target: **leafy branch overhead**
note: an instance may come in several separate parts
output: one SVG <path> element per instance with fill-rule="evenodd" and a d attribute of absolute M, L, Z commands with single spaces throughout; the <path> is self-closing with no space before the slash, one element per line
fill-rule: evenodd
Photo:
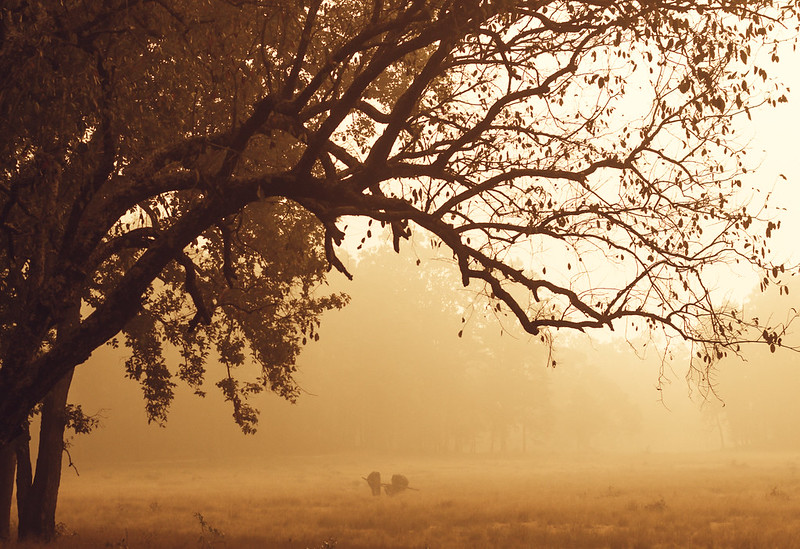
<path fill-rule="evenodd" d="M 254 386 L 234 378 L 232 370 L 252 354 L 263 367 L 257 384 L 291 397 L 294 359 L 304 339 L 315 336 L 319 313 L 344 304 L 342 296 L 314 297 L 325 263 L 349 275 L 337 251 L 345 236 L 346 216 L 366 216 L 390 229 L 396 249 L 413 234 L 423 234 L 451 250 L 465 284 L 485 290 L 528 331 L 613 327 L 636 320 L 699 344 L 701 374 L 711 360 L 750 340 L 779 344 L 780 327 L 756 326 L 714 299 L 709 274 L 722 264 L 752 265 L 767 284 L 779 282 L 785 268 L 770 263 L 768 240 L 776 226 L 766 204 L 750 205 L 741 178 L 749 166 L 732 121 L 758 105 L 786 101 L 784 91 L 769 80 L 769 65 L 779 60 L 778 42 L 797 24 L 797 2 L 709 0 L 696 2 L 477 0 L 359 0 L 291 2 L 170 2 L 131 0 L 88 5 L 69 2 L 12 3 L 2 8 L 0 45 L 0 147 L 1 327 L 0 409 L 3 441 L 61 376 L 122 329 L 133 352 L 127 371 L 153 393 L 151 417 L 160 420 L 171 395 L 171 375 L 162 358 L 162 339 L 183 348 L 179 377 L 199 388 L 207 358 L 218 353 L 229 371 L 219 384 L 246 426 L 253 414 L 242 403 Z M 62 311 L 84 298 L 92 307 L 77 329 L 50 345 Z"/>

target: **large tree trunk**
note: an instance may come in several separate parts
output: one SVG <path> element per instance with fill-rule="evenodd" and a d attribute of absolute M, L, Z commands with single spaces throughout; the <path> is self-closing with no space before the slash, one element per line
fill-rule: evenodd
<path fill-rule="evenodd" d="M 30 434 L 29 425 L 25 424 L 23 428 L 23 432 L 15 446 L 16 452 L 16 497 L 17 501 L 18 517 L 22 517 L 30 499 L 30 494 L 32 486 L 32 473 L 30 457 Z"/>
<path fill-rule="evenodd" d="M 0 450 L 0 540 L 6 540 L 10 538 L 11 512 L 14 484 L 16 465 L 16 448 L 14 444 L 9 444 Z"/>
<path fill-rule="evenodd" d="M 62 378 L 47 395 L 42 402 L 39 442 L 35 471 L 35 476 L 31 477 L 30 440 L 29 435 L 23 442 L 24 448 L 22 452 L 18 452 L 18 471 L 17 482 L 19 526 L 18 535 L 19 540 L 33 539 L 41 541 L 51 541 L 55 536 L 55 518 L 58 493 L 60 485 L 64 444 L 64 436 L 67 420 L 65 412 L 69 390 L 74 372 L 73 368 Z M 80 306 L 73 306 L 59 325 L 57 339 L 68 337 L 80 321 Z M 24 469 L 21 476 L 19 470 Z"/>
<path fill-rule="evenodd" d="M 18 535 L 20 540 L 31 539 L 50 541 L 55 537 L 55 517 L 58 493 L 60 484 L 66 422 L 65 409 L 72 376 L 71 372 L 60 381 L 43 402 L 39 440 L 39 446 L 34 477 L 30 489 L 19 507 L 19 526 Z"/>

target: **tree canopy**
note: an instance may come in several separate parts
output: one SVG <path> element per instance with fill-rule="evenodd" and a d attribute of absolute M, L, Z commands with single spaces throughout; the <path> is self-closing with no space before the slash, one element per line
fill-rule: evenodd
<path fill-rule="evenodd" d="M 710 362 L 748 339 L 780 345 L 780 327 L 757 326 L 716 299 L 707 279 L 710 266 L 737 262 L 754 266 L 766 284 L 779 280 L 783 268 L 770 262 L 767 240 L 777 225 L 763 208 L 748 207 L 740 176 L 748 167 L 732 121 L 758 104 L 785 101 L 783 91 L 769 82 L 768 63 L 778 61 L 777 39 L 797 24 L 798 2 L 738 1 L 467 0 L 209 1 L 19 2 L 1 7 L 0 68 L 6 77 L 0 87 L 0 419 L 0 440 L 8 442 L 32 409 L 63 375 L 124 329 L 135 352 L 128 366 L 133 377 L 160 377 L 154 329 L 174 341 L 187 340 L 183 377 L 196 382 L 198 357 L 208 356 L 203 337 L 212 338 L 224 360 L 235 365 L 246 341 L 255 356 L 288 367 L 267 368 L 261 384 L 280 391 L 302 337 L 313 337 L 314 312 L 341 304 L 340 298 L 315 302 L 310 293 L 319 276 L 286 278 L 281 266 L 254 265 L 244 227 L 271 215 L 277 226 L 265 231 L 270 254 L 320 252 L 333 268 L 347 272 L 335 253 L 346 232 L 346 216 L 366 216 L 391 228 L 395 249 L 415 231 L 452 250 L 463 283 L 484 291 L 534 335 L 558 328 L 585 330 L 634 321 L 699 344 L 695 366 L 702 375 Z M 225 313 L 232 321 L 214 324 L 232 294 L 264 284 L 279 284 L 284 301 L 307 296 L 308 315 L 274 314 L 276 333 L 292 335 L 277 355 L 274 338 L 245 331 L 234 310 L 258 311 L 275 303 L 248 297 Z M 53 335 L 66 315 L 84 301 L 80 322 Z M 251 388 L 221 383 L 234 402 Z"/>

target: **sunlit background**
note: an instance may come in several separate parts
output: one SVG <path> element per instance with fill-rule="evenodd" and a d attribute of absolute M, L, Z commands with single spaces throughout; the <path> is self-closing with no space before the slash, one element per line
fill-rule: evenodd
<path fill-rule="evenodd" d="M 291 465 L 296 464 L 331 482 L 319 491 L 341 490 L 369 499 L 367 484 L 360 478 L 374 469 L 406 473 L 419 492 L 438 493 L 443 503 L 459 501 L 457 478 L 477 482 L 484 472 L 491 483 L 510 479 L 496 476 L 513 469 L 560 471 L 559 463 L 573 463 L 575 487 L 562 477 L 565 489 L 580 493 L 576 486 L 590 478 L 597 497 L 619 498 L 625 494 L 624 480 L 607 481 L 592 464 L 636 464 L 645 471 L 668 468 L 668 463 L 691 463 L 710 472 L 720 462 L 730 469 L 770 454 L 791 461 L 800 451 L 800 354 L 784 349 L 745 348 L 742 357 L 725 359 L 717 368 L 712 393 L 702 392 L 686 377 L 686 349 L 677 341 L 667 353 L 643 342 L 639 333 L 554 334 L 553 346 L 520 331 L 512 318 L 494 315 L 473 288 L 462 289 L 454 265 L 430 250 L 422 232 L 396 255 L 387 234 L 357 251 L 360 234 L 354 230 L 345 246 L 345 262 L 356 278 L 352 283 L 334 271 L 329 275 L 330 291 L 346 291 L 353 299 L 345 309 L 325 315 L 318 340 L 300 354 L 298 380 L 303 392 L 294 405 L 268 393 L 253 399 L 261 414 L 256 435 L 244 436 L 232 420 L 230 408 L 213 386 L 225 373 L 210 366 L 206 378 L 209 393 L 204 399 L 179 386 L 166 425 L 148 424 L 138 383 L 124 378 L 125 349 L 100 348 L 76 373 L 69 400 L 101 419 L 101 426 L 90 435 L 71 438 L 69 452 L 75 471 L 66 469 L 62 505 L 69 507 L 73 497 L 100 485 L 110 498 L 149 478 L 147 506 L 154 515 L 166 505 L 159 493 L 192 500 L 191 484 L 207 498 L 209 486 L 230 496 L 262 482 L 284 480 L 290 484 L 269 488 L 290 498 L 292 481 L 304 495 L 315 491 Z M 771 248 L 777 261 L 793 267 L 800 259 L 800 171 L 795 133 L 800 121 L 799 55 L 785 53 L 780 78 L 793 90 L 789 103 L 755 112 L 752 123 L 743 120 L 742 135 L 751 139 L 750 160 L 757 170 L 748 174 L 755 204 L 769 192 L 773 215 L 782 222 Z M 717 291 L 742 305 L 746 315 L 785 321 L 800 294 L 793 268 L 787 270 L 788 297 L 761 293 L 753 273 L 725 273 Z M 187 503 L 182 511 L 203 542 L 220 541 L 203 525 L 234 520 L 231 503 L 202 515 L 205 503 Z M 618 504 L 659 512 L 677 499 L 657 479 L 646 500 Z M 784 497 L 786 488 L 770 479 L 759 485 L 759 497 Z M 447 469 L 442 463 L 461 463 L 448 484 L 436 484 L 435 477 Z M 532 491 L 548 485 L 544 477 L 538 477 Z M 121 498 L 120 514 L 131 511 Z"/>
<path fill-rule="evenodd" d="M 800 398 L 800 356 L 784 349 L 773 355 L 760 349 L 748 349 L 742 359 L 727 359 L 718 368 L 715 394 L 699 394 L 685 378 L 686 367 L 681 345 L 674 346 L 671 360 L 653 349 L 644 353 L 625 342 L 638 334 L 557 334 L 552 350 L 538 339 L 520 332 L 512 318 L 494 318 L 471 288 L 462 289 L 453 265 L 429 251 L 423 234 L 395 255 L 388 236 L 359 251 L 355 249 L 361 234 L 352 230 L 348 265 L 356 277 L 351 283 L 334 271 L 329 278 L 331 289 L 344 291 L 352 297 L 351 305 L 324 318 L 320 341 L 309 344 L 299 359 L 299 379 L 304 392 L 294 405 L 270 394 L 256 399 L 261 412 L 258 434 L 244 437 L 231 419 L 229 409 L 214 389 L 204 399 L 180 388 L 165 427 L 147 424 L 139 385 L 123 377 L 124 350 L 102 349 L 77 370 L 70 400 L 102 418 L 102 426 L 92 435 L 73 439 L 72 460 L 84 467 L 152 460 L 226 460 L 274 454 L 337 452 L 390 452 L 398 455 L 639 451 L 666 452 L 732 450 L 736 448 L 800 449 Z M 795 130 L 800 123 L 797 73 L 798 55 L 782 59 L 780 78 L 793 92 L 789 103 L 757 110 L 752 121 L 742 120 L 742 135 L 751 140 L 750 162 L 758 169 L 748 175 L 756 204 L 769 192 L 772 214 L 782 221 L 771 248 L 777 260 L 793 266 L 799 259 L 797 240 L 800 230 L 800 171 Z M 756 279 L 746 273 L 725 275 L 719 282 L 719 291 L 743 304 L 746 314 L 784 320 L 800 289 L 787 274 L 790 296 L 760 295 Z M 205 381 L 211 387 L 224 373 L 210 368 Z"/>

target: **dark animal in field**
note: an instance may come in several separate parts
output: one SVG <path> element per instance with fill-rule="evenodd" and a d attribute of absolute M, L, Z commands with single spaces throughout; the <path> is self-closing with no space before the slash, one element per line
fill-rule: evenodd
<path fill-rule="evenodd" d="M 373 496 L 380 496 L 381 492 L 381 480 L 380 473 L 376 471 L 372 471 L 367 477 L 361 477 L 365 479 L 371 489 Z"/>
<path fill-rule="evenodd" d="M 387 496 L 392 496 L 407 490 L 417 490 L 417 489 L 410 487 L 408 479 L 404 475 L 396 474 L 393 475 L 390 484 L 386 483 L 381 483 L 381 477 L 379 472 L 374 471 L 366 477 L 361 477 L 367 482 L 371 489 L 373 496 L 379 496 L 382 486 Z"/>
<path fill-rule="evenodd" d="M 383 485 L 385 493 L 390 496 L 400 493 L 404 491 L 409 488 L 409 482 L 407 478 L 403 475 L 395 474 L 392 478 L 391 484 L 385 484 Z"/>

